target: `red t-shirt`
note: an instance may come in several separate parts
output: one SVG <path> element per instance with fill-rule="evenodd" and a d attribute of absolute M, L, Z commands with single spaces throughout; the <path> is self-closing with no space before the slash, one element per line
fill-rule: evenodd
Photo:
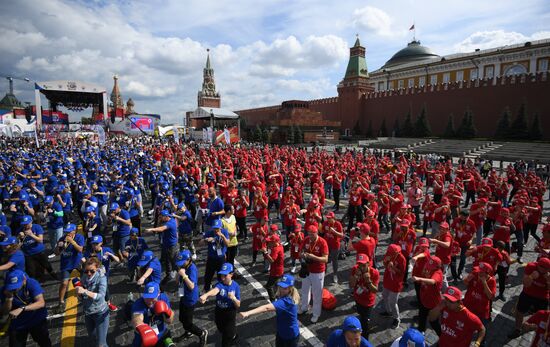
<path fill-rule="evenodd" d="M 386 269 L 384 273 L 383 283 L 383 287 L 395 293 L 397 292 L 401 292 L 403 288 L 403 278 L 405 270 L 406 264 L 406 260 L 404 256 L 399 252 L 393 255 L 386 255 L 383 260 Z M 391 261 L 393 264 L 392 271 L 390 271 L 387 264 Z"/>
<path fill-rule="evenodd" d="M 396 202 L 390 201 L 390 213 L 393 215 L 398 213 L 401 208 L 402 204 L 403 206 L 404 196 L 400 193 L 396 194 L 398 195 L 393 196 L 393 198 L 399 200 Z"/>
<path fill-rule="evenodd" d="M 406 233 L 402 233 L 399 229 L 399 233 L 395 232 L 394 235 L 394 242 L 401 247 L 402 252 L 405 257 L 409 257 L 411 254 L 416 238 L 416 234 L 414 230 L 410 229 L 408 229 Z"/>
<path fill-rule="evenodd" d="M 550 295 L 546 280 L 539 272 L 538 278 L 534 279 L 530 286 L 524 286 L 523 291 L 527 294 L 533 297 L 541 299 L 550 300 Z M 537 270 L 537 263 L 533 262 L 526 265 L 524 272 L 524 276 L 530 275 Z"/>
<path fill-rule="evenodd" d="M 325 221 L 322 226 L 323 234 L 322 236 L 326 241 L 330 250 L 339 250 L 340 246 L 341 237 L 338 236 L 333 233 L 330 228 L 334 229 L 339 233 L 343 233 L 343 228 L 341 223 L 337 221 L 330 225 L 329 221 Z"/>
<path fill-rule="evenodd" d="M 445 221 L 447 215 L 449 210 L 448 207 L 444 207 L 439 210 L 440 211 L 435 211 L 434 214 L 434 221 L 440 223 L 444 221 Z M 438 206 L 438 208 L 440 207 L 442 206 Z"/>
<path fill-rule="evenodd" d="M 271 263 L 270 272 L 270 276 L 275 277 L 279 277 L 283 276 L 284 272 L 284 249 L 282 245 L 277 245 L 271 249 L 270 255 L 273 260 L 273 263 Z"/>
<path fill-rule="evenodd" d="M 327 242 L 323 238 L 319 236 L 315 242 L 311 241 L 309 236 L 303 240 L 301 249 L 308 253 L 321 257 L 322 256 L 328 255 L 329 251 Z M 308 269 L 310 273 L 321 273 L 325 271 L 326 267 L 326 263 L 314 261 L 308 261 Z"/>
<path fill-rule="evenodd" d="M 450 242 L 449 247 L 445 248 L 443 246 L 437 245 L 435 251 L 435 256 L 439 257 L 441 260 L 442 264 L 450 264 L 451 260 L 452 242 L 452 235 L 448 232 L 444 232 L 446 233 L 438 235 L 438 240 L 442 241 L 443 242 Z"/>
<path fill-rule="evenodd" d="M 268 233 L 268 228 L 267 224 L 263 225 L 257 223 L 251 226 L 251 228 L 253 236 L 253 251 L 257 251 L 265 247 L 266 244 L 265 239 Z"/>
<path fill-rule="evenodd" d="M 247 209 L 245 206 L 245 201 L 248 202 L 248 197 L 237 197 L 234 201 L 235 213 L 235 217 L 240 218 L 245 218 L 247 215 Z"/>
<path fill-rule="evenodd" d="M 489 204 L 487 206 L 487 218 L 493 220 L 493 221 L 496 220 L 500 213 L 500 210 L 502 206 L 502 202 L 499 200 L 495 205 Z"/>
<path fill-rule="evenodd" d="M 477 246 L 475 250 L 471 255 L 475 258 L 473 266 L 477 266 L 481 262 L 488 262 L 493 268 L 495 272 L 498 264 L 502 261 L 502 257 L 498 250 L 495 248 L 484 246 Z"/>
<path fill-rule="evenodd" d="M 300 248 L 304 239 L 304 235 L 301 231 L 299 232 L 294 232 L 289 235 L 290 241 L 290 250 L 291 258 L 294 259 L 300 259 Z"/>
<path fill-rule="evenodd" d="M 536 324 L 537 326 L 534 338 L 532 342 L 531 347 L 539 347 L 550 346 L 550 335 L 548 332 L 549 326 L 548 328 L 549 320 L 550 310 L 539 310 L 528 319 L 526 323 Z"/>
<path fill-rule="evenodd" d="M 509 218 L 505 219 L 504 220 L 499 218 L 501 220 L 497 220 L 497 222 L 494 227 L 494 229 L 493 242 L 496 243 L 496 241 L 502 241 L 505 243 L 509 243 L 510 241 L 511 227 L 512 223 L 510 219 Z"/>
<path fill-rule="evenodd" d="M 371 237 L 367 239 L 362 239 L 357 242 L 353 244 L 353 248 L 357 251 L 358 254 L 365 254 L 371 259 L 373 259 L 374 252 L 376 244 L 376 240 Z"/>
<path fill-rule="evenodd" d="M 455 240 L 462 246 L 466 246 L 472 240 L 473 236 L 476 232 L 477 229 L 475 224 L 469 217 L 464 224 L 461 224 L 457 218 L 451 223 L 451 227 L 455 230 Z"/>
<path fill-rule="evenodd" d="M 435 307 L 440 303 L 441 299 L 441 291 L 443 279 L 442 270 L 438 269 L 429 277 L 437 282 L 434 285 L 421 282 L 420 293 L 420 300 L 423 306 L 427 308 L 431 309 Z"/>
<path fill-rule="evenodd" d="M 482 329 L 483 325 L 479 318 L 465 307 L 464 307 L 459 311 L 454 311 L 446 309 L 442 310 L 440 319 L 441 325 L 441 334 L 439 338 L 439 345 L 443 347 L 451 346 L 456 347 L 470 347 L 474 333 Z"/>
<path fill-rule="evenodd" d="M 486 319 L 490 318 L 491 309 L 490 306 L 490 299 L 486 296 L 484 288 L 481 280 L 477 276 L 469 282 L 468 287 L 464 299 L 464 305 L 472 312 L 482 319 Z M 496 281 L 494 277 L 489 277 L 487 280 L 487 284 L 493 296 L 493 298 L 496 293 Z"/>
<path fill-rule="evenodd" d="M 362 306 L 367 307 L 371 307 L 375 305 L 376 296 L 376 292 L 371 292 L 368 288 L 365 281 L 362 276 L 361 279 L 358 281 L 353 289 L 353 293 L 355 301 Z M 378 287 L 379 279 L 379 271 L 369 266 L 370 276 L 370 280 L 374 286 Z M 358 265 L 355 265 L 351 270 L 351 276 L 354 276 L 358 270 Z"/>

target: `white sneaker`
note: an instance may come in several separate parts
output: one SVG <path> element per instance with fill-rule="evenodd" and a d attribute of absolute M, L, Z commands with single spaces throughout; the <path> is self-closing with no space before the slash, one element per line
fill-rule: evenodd
<path fill-rule="evenodd" d="M 311 319 L 311 323 L 317 323 L 317 322 L 319 318 L 318 316 L 312 316 Z"/>
<path fill-rule="evenodd" d="M 52 259 L 56 257 L 56 255 L 57 254 L 53 253 L 49 255 L 48 254 L 48 259 Z"/>
<path fill-rule="evenodd" d="M 197 259 L 197 255 L 196 254 L 192 254 L 191 259 L 192 257 L 193 262 L 194 261 Z"/>
<path fill-rule="evenodd" d="M 292 274 L 296 273 L 296 266 L 293 266 L 291 269 L 291 273 L 294 273 Z"/>
<path fill-rule="evenodd" d="M 334 284 L 338 284 L 338 279 L 337 275 L 333 275 L 333 282 Z"/>

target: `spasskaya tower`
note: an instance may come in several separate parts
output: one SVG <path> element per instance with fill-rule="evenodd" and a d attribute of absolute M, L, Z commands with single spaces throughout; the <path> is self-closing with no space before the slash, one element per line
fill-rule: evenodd
<path fill-rule="evenodd" d="M 205 68 L 203 70 L 203 80 L 202 89 L 198 93 L 198 107 L 202 107 L 221 108 L 221 99 L 219 94 L 216 90 L 216 87 L 214 77 L 214 69 L 212 69 L 210 61 L 209 49 L 207 49 L 207 59 Z"/>

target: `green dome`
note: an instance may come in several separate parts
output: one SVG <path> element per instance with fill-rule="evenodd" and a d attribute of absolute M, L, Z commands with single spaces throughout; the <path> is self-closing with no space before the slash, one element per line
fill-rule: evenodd
<path fill-rule="evenodd" d="M 420 61 L 432 58 L 436 58 L 440 56 L 436 54 L 428 48 L 420 44 L 420 41 L 411 41 L 407 46 L 396 53 L 386 62 L 383 68 L 392 67 L 398 65 L 414 62 Z"/>

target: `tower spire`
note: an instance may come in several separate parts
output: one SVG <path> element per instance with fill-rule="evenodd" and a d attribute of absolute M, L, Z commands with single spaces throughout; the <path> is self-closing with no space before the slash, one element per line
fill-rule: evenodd
<path fill-rule="evenodd" d="M 110 99 L 113 105 L 113 108 L 122 108 L 124 107 L 118 84 L 118 76 L 115 74 L 113 77 L 114 83 L 112 91 L 110 97 Z"/>
<path fill-rule="evenodd" d="M 207 49 L 207 56 L 206 67 L 204 68 L 208 69 L 211 69 L 211 66 L 209 53 L 210 49 Z"/>

